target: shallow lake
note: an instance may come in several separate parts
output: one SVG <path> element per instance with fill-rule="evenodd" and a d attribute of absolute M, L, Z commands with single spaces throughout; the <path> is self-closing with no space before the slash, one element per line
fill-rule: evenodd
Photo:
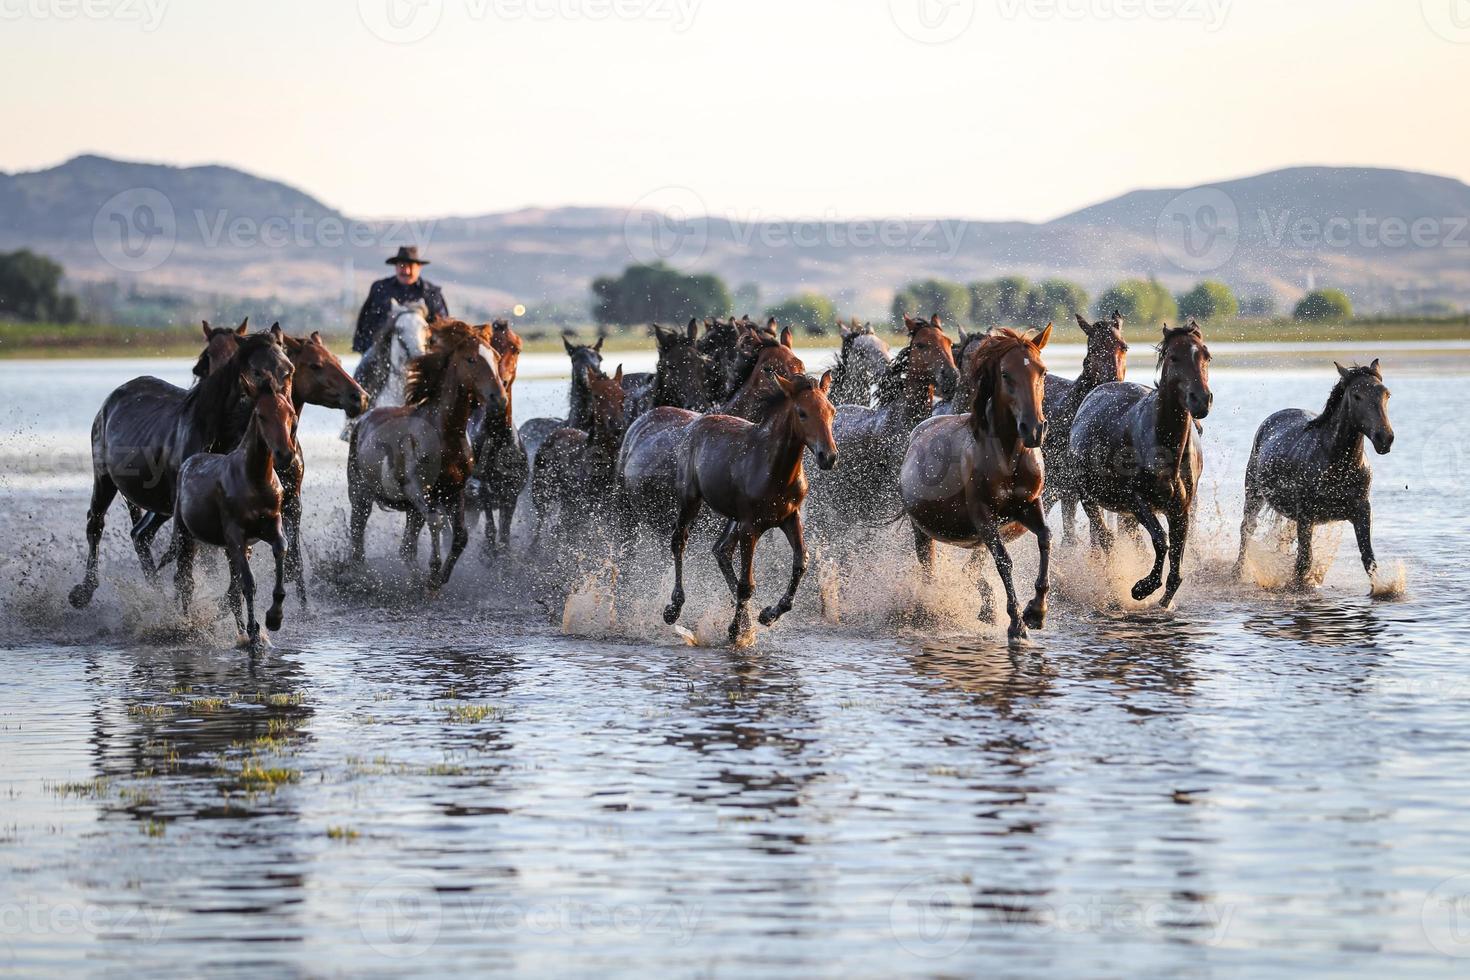
<path fill-rule="evenodd" d="M 624 576 L 634 607 L 613 623 L 592 589 L 551 613 L 530 598 L 524 568 L 480 561 L 478 531 L 448 590 L 427 601 L 393 556 L 402 518 L 377 513 L 369 533 L 371 589 L 350 588 L 340 415 L 309 407 L 303 420 L 310 610 L 289 601 L 275 648 L 254 659 L 234 648 L 234 629 L 212 600 L 224 591 L 222 562 L 197 569 L 203 602 L 190 618 L 142 582 L 117 504 L 109 518 L 96 601 L 81 613 L 65 602 L 82 569 L 91 417 L 111 387 L 142 372 L 184 382 L 185 361 L 0 362 L 0 951 L 0 970 L 172 973 L 428 973 L 513 969 L 582 974 L 835 975 L 1462 975 L 1470 965 L 1470 503 L 1470 357 L 1461 345 L 1348 352 L 1383 358 L 1397 440 L 1390 456 L 1374 457 L 1375 545 L 1391 595 L 1372 599 L 1349 531 L 1320 529 L 1317 554 L 1331 564 L 1321 588 L 1303 596 L 1230 580 L 1246 454 L 1258 421 L 1281 406 L 1320 408 L 1336 374 L 1323 351 L 1218 346 L 1199 523 L 1176 609 L 1164 611 L 1125 598 L 1145 559 L 1127 550 L 1108 566 L 1077 548 L 1057 548 L 1049 627 L 1009 650 L 1001 628 L 975 622 L 976 592 L 964 555 L 947 551 L 927 616 L 914 616 L 918 579 L 907 533 L 874 531 L 869 562 L 807 581 L 794 613 L 740 650 L 722 646 L 728 595 L 705 549 L 691 546 L 688 613 L 702 643 L 688 646 L 657 618 L 671 580 L 663 553 Z M 563 357 L 526 357 L 515 397 L 520 417 L 558 413 L 566 394 Z M 760 548 L 757 602 L 785 587 L 786 543 L 773 535 Z M 1276 581 L 1291 559 L 1271 551 L 1283 528 L 1264 525 L 1258 576 Z M 1035 572 L 1030 538 L 1012 544 L 1020 582 Z M 1075 374 L 1080 348 L 1057 348 L 1052 369 Z M 1138 352 L 1133 379 L 1146 381 L 1151 358 Z"/>

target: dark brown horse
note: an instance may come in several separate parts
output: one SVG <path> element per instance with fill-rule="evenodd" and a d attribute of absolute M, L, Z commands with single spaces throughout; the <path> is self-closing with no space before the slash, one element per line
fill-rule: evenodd
<path fill-rule="evenodd" d="M 683 557 L 690 528 L 706 503 L 728 523 L 713 551 L 736 601 L 736 612 L 729 629 L 729 641 L 735 643 L 750 627 L 747 605 L 754 591 L 753 559 L 756 543 L 766 531 L 779 526 L 793 549 L 793 568 L 787 591 L 778 603 L 761 611 L 759 622 L 768 626 L 790 609 L 808 561 L 800 511 L 807 489 L 802 452 L 810 448 L 822 470 L 835 466 L 838 456 L 831 429 L 833 410 L 826 397 L 832 381 L 828 371 L 818 383 L 804 376 L 793 382 L 779 376 L 774 379 L 778 392 L 760 425 L 729 415 L 705 415 L 691 424 L 679 458 L 678 480 L 679 504 L 671 545 L 675 569 L 675 585 L 663 619 L 671 624 L 677 621 L 684 602 Z M 738 578 L 732 560 L 737 545 L 740 551 L 741 567 Z"/>
<path fill-rule="evenodd" d="M 406 525 L 400 553 L 407 563 L 416 561 L 418 535 L 426 523 L 431 524 L 430 590 L 440 588 L 448 579 L 469 538 L 465 522 L 464 489 L 474 464 L 466 430 L 471 412 L 482 401 L 492 412 L 505 410 L 506 396 L 498 371 L 498 357 L 474 328 L 459 321 L 439 321 L 433 329 L 438 336 L 430 352 L 410 362 L 405 385 L 406 405 L 373 409 L 354 426 L 349 452 L 348 487 L 351 506 L 351 551 L 354 562 L 364 559 L 364 534 L 373 505 L 406 513 Z M 453 532 L 450 554 L 440 566 L 440 532 L 447 521 Z"/>
<path fill-rule="evenodd" d="M 913 428 L 932 414 L 935 393 L 953 394 L 958 374 L 952 354 L 952 344 L 944 332 L 939 316 L 926 320 L 904 317 L 910 341 L 888 364 L 878 383 L 875 408 L 856 404 L 837 405 L 833 433 L 844 463 L 838 471 L 813 476 L 808 519 L 825 536 L 832 536 L 858 522 L 867 523 L 881 513 L 890 513 L 897 495 L 898 479 Z"/>
<path fill-rule="evenodd" d="M 574 344 L 564 335 L 563 344 L 571 363 L 571 381 L 569 393 L 569 412 L 564 418 L 534 418 L 522 424 L 519 430 L 520 440 L 530 458 L 534 457 L 547 437 L 558 428 L 571 427 L 587 431 L 591 425 L 590 397 L 588 383 L 589 372 L 602 369 L 601 349 L 605 338 L 601 337 L 592 345 Z"/>
<path fill-rule="evenodd" d="M 194 592 L 193 562 L 197 541 L 225 549 L 230 569 L 229 599 L 239 635 L 254 649 L 262 645 L 260 626 L 255 617 L 255 581 L 249 565 L 249 546 L 258 541 L 271 545 L 276 570 L 272 604 L 266 613 L 266 627 L 274 631 L 281 626 L 285 587 L 286 537 L 282 527 L 283 488 L 276 472 L 289 468 L 297 454 L 295 432 L 297 417 L 286 394 L 263 387 L 257 396 L 247 430 L 236 449 L 227 454 L 198 452 L 185 461 L 179 472 L 174 515 L 178 553 L 175 586 L 183 610 L 187 612 Z M 249 620 L 242 619 L 240 606 L 242 591 Z"/>
<path fill-rule="evenodd" d="M 1202 466 L 1202 457 L 1194 420 L 1206 418 L 1214 401 L 1209 385 L 1209 353 L 1197 324 L 1192 320 L 1186 327 L 1165 328 L 1158 349 L 1159 385 L 1153 389 L 1126 382 L 1103 383 L 1082 401 L 1072 426 L 1070 444 L 1082 505 L 1089 519 L 1093 543 L 1106 551 L 1111 548 L 1112 534 L 1102 523 L 1102 508 L 1136 519 L 1148 532 L 1156 554 L 1151 572 L 1132 587 L 1131 596 L 1139 602 L 1159 590 L 1166 550 L 1171 566 L 1161 606 L 1169 606 L 1182 580 L 1181 568 Z M 1157 515 L 1161 512 L 1169 522 L 1167 535 Z"/>
<path fill-rule="evenodd" d="M 964 414 L 973 403 L 975 392 L 972 386 L 975 373 L 970 360 L 977 351 L 980 343 L 989 334 L 985 331 L 967 333 L 962 327 L 958 332 L 958 339 L 951 351 L 958 370 L 957 380 L 953 394 L 949 397 L 936 401 L 932 415 Z"/>
<path fill-rule="evenodd" d="M 1256 433 L 1245 477 L 1245 504 L 1235 576 L 1241 576 L 1247 543 L 1254 532 L 1261 507 L 1267 504 L 1298 526 L 1294 585 L 1299 588 L 1306 586 L 1312 563 L 1312 532 L 1317 524 L 1346 521 L 1353 524 L 1363 566 L 1372 584 L 1377 569 L 1371 540 L 1372 520 L 1369 493 L 1373 476 L 1362 446 L 1366 437 L 1380 456 L 1390 451 L 1395 435 L 1386 410 L 1390 394 L 1383 381 L 1377 358 L 1370 365 L 1347 368 L 1335 364 L 1339 377 L 1320 415 L 1297 409 L 1279 411 L 1265 420 Z"/>
<path fill-rule="evenodd" d="M 1049 433 L 1042 449 L 1046 468 L 1046 484 L 1042 506 L 1049 511 L 1053 503 L 1060 502 L 1063 522 L 1063 544 L 1069 544 L 1075 539 L 1075 511 L 1080 498 L 1077 486 L 1077 475 L 1070 453 L 1069 442 L 1073 419 L 1084 398 L 1101 384 L 1125 380 L 1128 347 L 1122 336 L 1122 318 L 1116 309 L 1110 318 L 1090 323 L 1078 313 L 1075 319 L 1087 338 L 1087 347 L 1081 374 L 1074 380 L 1047 374 L 1044 400 Z"/>
<path fill-rule="evenodd" d="M 618 454 L 626 427 L 624 409 L 626 394 L 622 386 L 623 374 L 621 364 L 611 378 L 595 370 L 589 376 L 589 392 L 593 421 L 590 432 L 564 426 L 550 435 L 537 456 L 532 479 L 532 500 L 535 508 L 536 522 L 531 551 L 539 551 L 553 508 L 557 515 L 554 538 L 560 543 L 583 544 L 573 540 L 573 530 L 586 531 L 610 525 L 615 494 Z"/>
<path fill-rule="evenodd" d="M 150 582 L 157 576 L 151 550 L 153 537 L 173 513 L 178 472 L 184 461 L 197 452 L 227 452 L 235 447 L 249 422 L 255 397 L 263 390 L 287 392 L 293 370 L 279 329 L 238 340 L 239 350 L 222 368 L 185 390 L 153 377 L 138 377 L 110 393 L 93 422 L 91 433 L 94 480 L 87 521 L 88 556 L 83 581 L 70 592 L 69 601 L 79 609 L 89 604 L 97 586 L 97 558 L 107 510 L 119 492 L 139 516 L 131 532 L 139 560 Z"/>
<path fill-rule="evenodd" d="M 513 414 L 513 388 L 523 341 L 506 320 L 495 320 L 488 329 L 489 346 L 498 354 L 500 374 L 506 390 L 506 404 L 503 412 L 495 412 L 486 404 L 473 414 L 469 432 L 475 462 L 470 500 L 485 514 L 484 550 L 488 556 L 509 545 L 511 524 L 518 499 L 528 481 L 530 469 L 527 451 L 516 429 Z"/>
<path fill-rule="evenodd" d="M 1006 593 L 1009 639 L 1018 640 L 1027 636 L 1027 629 L 1044 627 L 1049 585 L 1050 534 L 1040 505 L 1044 470 L 1040 450 L 1046 431 L 1043 390 L 1046 370 L 1040 355 L 1052 332 L 1050 327 L 1034 336 L 996 327 L 967 355 L 965 365 L 975 395 L 969 414 L 934 416 L 915 427 L 900 474 L 900 496 L 913 527 L 918 558 L 926 573 L 931 569 L 935 540 L 971 549 L 983 544 L 992 555 Z M 1025 529 L 1036 535 L 1041 560 L 1032 601 L 1021 611 L 1012 580 L 1012 563 L 1003 540 Z M 982 577 L 982 619 L 992 617 L 989 587 Z"/>
<path fill-rule="evenodd" d="M 626 409 L 629 420 L 636 419 L 655 407 L 674 407 L 703 412 L 715 402 L 710 391 L 711 370 L 709 361 L 699 351 L 697 345 L 699 322 L 692 318 L 684 331 L 666 329 L 657 324 L 651 326 L 659 353 L 655 372 L 625 375 L 623 384 L 628 394 Z"/>
<path fill-rule="evenodd" d="M 196 379 L 202 379 L 217 370 L 230 360 L 238 350 L 240 339 L 246 335 L 248 327 L 248 316 L 236 328 L 212 328 L 207 320 L 202 322 L 205 346 L 194 366 L 192 372 Z"/>

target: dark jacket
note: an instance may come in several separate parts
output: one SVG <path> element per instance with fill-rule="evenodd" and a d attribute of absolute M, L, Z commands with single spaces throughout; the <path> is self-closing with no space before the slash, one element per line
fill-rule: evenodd
<path fill-rule="evenodd" d="M 412 286 L 403 286 L 394 275 L 374 282 L 359 315 L 352 345 L 353 352 L 365 352 L 371 346 L 374 335 L 383 325 L 393 300 L 403 305 L 421 301 L 426 304 L 430 320 L 450 315 L 440 287 L 421 278 Z"/>

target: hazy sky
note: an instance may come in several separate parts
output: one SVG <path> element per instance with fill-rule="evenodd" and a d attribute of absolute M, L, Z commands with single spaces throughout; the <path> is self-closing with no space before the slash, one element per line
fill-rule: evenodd
<path fill-rule="evenodd" d="M 292 183 L 354 216 L 468 214 L 530 205 L 676 203 L 734 217 L 905 216 L 1046 219 L 1134 187 L 1183 185 L 1305 163 L 1383 165 L 1470 178 L 1470 138 L 1462 109 L 1470 81 L 1470 0 L 409 0 L 0 0 L 1 169 L 41 169 L 82 151 L 179 164 L 224 163 Z"/>

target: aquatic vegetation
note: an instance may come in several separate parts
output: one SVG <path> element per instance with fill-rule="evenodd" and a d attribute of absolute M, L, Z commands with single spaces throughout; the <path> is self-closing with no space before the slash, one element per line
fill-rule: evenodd
<path fill-rule="evenodd" d="M 360 832 L 353 828 L 342 826 L 329 826 L 327 829 L 327 835 L 329 839 L 340 841 L 349 842 L 357 840 L 360 836 Z"/>
<path fill-rule="evenodd" d="M 444 711 L 449 721 L 455 723 L 477 723 L 489 720 L 497 720 L 504 717 L 504 710 L 490 705 L 474 704 L 448 706 Z"/>

